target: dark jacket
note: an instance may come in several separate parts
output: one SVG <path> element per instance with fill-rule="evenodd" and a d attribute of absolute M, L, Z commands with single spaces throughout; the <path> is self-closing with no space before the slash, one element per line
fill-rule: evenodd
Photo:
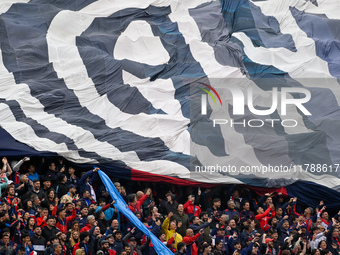
<path fill-rule="evenodd" d="M 35 234 L 32 238 L 31 236 L 31 241 L 34 249 L 37 253 L 39 255 L 43 255 L 45 251 L 47 242 L 45 238 L 41 236 L 38 236 L 38 238 Z"/>
<path fill-rule="evenodd" d="M 138 255 L 142 255 L 142 251 L 149 245 L 150 241 L 149 237 L 148 240 L 142 245 L 141 246 L 139 245 L 136 246 L 135 251 L 133 247 L 133 246 L 127 243 L 128 239 L 132 236 L 132 234 L 130 231 L 129 233 L 125 235 L 123 239 L 122 239 L 124 246 L 127 245 L 129 245 L 131 249 L 131 251 L 130 255 L 133 255 L 133 251 L 137 252 Z"/>
<path fill-rule="evenodd" d="M 189 219 L 188 215 L 183 212 L 183 214 L 181 215 L 177 212 L 171 217 L 171 221 L 174 220 L 178 221 L 177 222 L 181 221 L 182 222 L 182 226 L 178 228 L 177 228 L 176 232 L 177 232 L 183 236 L 187 235 L 186 234 L 186 230 L 189 226 Z"/>

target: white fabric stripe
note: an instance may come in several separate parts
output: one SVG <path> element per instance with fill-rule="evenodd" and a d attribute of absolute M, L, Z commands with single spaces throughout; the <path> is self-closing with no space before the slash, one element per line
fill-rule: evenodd
<path fill-rule="evenodd" d="M 317 0 L 318 4 L 318 6 L 316 6 L 310 2 L 307 3 L 305 10 L 307 13 L 322 14 L 326 15 L 329 19 L 340 19 L 339 12 L 340 14 L 340 2 L 337 0 Z"/>
<path fill-rule="evenodd" d="M 171 4 L 172 12 L 170 15 L 170 19 L 178 24 L 179 30 L 183 35 L 187 44 L 189 45 L 191 52 L 196 61 L 198 61 L 209 78 L 220 78 L 219 81 L 223 78 L 246 78 L 241 72 L 239 68 L 221 65 L 216 61 L 213 48 L 208 44 L 201 41 L 201 35 L 194 19 L 190 15 L 188 9 L 193 8 L 208 1 L 203 0 L 194 2 L 188 1 L 175 2 Z M 237 132 L 233 128 L 228 130 L 228 132 L 223 132 L 227 153 L 231 155 L 239 155 L 240 151 L 238 148 L 242 148 L 243 152 L 247 153 L 248 160 L 252 162 L 252 164 L 261 164 L 257 158 L 252 147 L 246 144 L 243 135 Z M 214 157 L 212 153 L 204 146 L 198 144 L 194 144 L 191 140 L 192 146 L 192 155 L 197 155 L 198 158 L 203 165 L 207 162 L 211 162 L 209 157 Z M 212 83 L 217 81 L 213 79 L 211 81 L 213 87 L 217 87 Z M 219 162 L 222 159 L 216 158 Z M 221 94 L 221 98 L 225 97 Z M 226 116 L 226 118 L 230 118 L 230 116 Z"/>
<path fill-rule="evenodd" d="M 94 18 L 99 16 L 105 17 L 124 8 L 133 7 L 145 8 L 150 4 L 156 5 L 157 2 L 148 1 L 143 2 L 137 0 L 105 5 L 106 1 L 98 1 L 83 9 L 78 12 L 64 11 L 60 12 L 51 23 L 47 36 L 49 55 L 50 60 L 53 64 L 55 70 L 60 78 L 63 78 L 67 87 L 73 90 L 78 98 L 81 105 L 87 108 L 90 112 L 99 116 L 105 120 L 107 125 L 112 128 L 119 127 L 123 129 L 145 137 L 158 137 L 163 140 L 165 144 L 171 150 L 177 152 L 182 152 L 185 147 L 185 141 L 179 137 L 187 128 L 188 120 L 178 113 L 176 116 L 162 115 L 148 115 L 143 113 L 136 115 L 132 115 L 122 112 L 109 101 L 106 95 L 100 96 L 95 87 L 92 80 L 88 77 L 86 68 L 84 65 L 75 42 L 75 38 L 81 34 L 92 22 Z M 175 106 L 178 102 L 173 98 L 166 98 Z M 166 5 L 164 0 L 159 6 Z M 177 136 L 179 139 L 172 139 Z M 101 110 L 106 108 L 106 112 Z M 71 22 L 72 26 L 67 25 Z M 77 76 L 73 75 L 77 72 Z M 88 95 L 92 95 L 91 99 Z"/>
<path fill-rule="evenodd" d="M 1 127 L 11 134 L 12 137 L 20 142 L 27 143 L 26 141 L 28 140 L 32 143 L 28 145 L 34 144 L 34 149 L 38 151 L 51 151 L 56 152 L 60 155 L 66 158 L 74 159 L 80 157 L 76 151 L 69 151 L 65 144 L 58 144 L 46 138 L 41 138 L 35 135 L 34 131 L 30 126 L 25 123 L 21 122 L 17 122 L 10 109 L 9 106 L 4 103 L 0 103 Z M 58 153 L 59 150 L 62 153 Z"/>
<path fill-rule="evenodd" d="M 164 160 L 159 160 L 148 162 L 140 161 L 137 155 L 134 151 L 126 152 L 120 152 L 117 148 L 106 142 L 100 142 L 94 138 L 91 133 L 79 127 L 70 124 L 54 116 L 43 111 L 44 108 L 37 99 L 31 96 L 29 88 L 26 84 L 16 84 L 13 77 L 3 65 L 2 54 L 0 54 L 0 83 L 5 85 L 0 86 L 0 94 L 8 100 L 15 100 L 20 104 L 22 109 L 26 116 L 32 118 L 51 131 L 63 134 L 72 139 L 77 147 L 89 151 L 94 151 L 100 156 L 114 160 L 121 160 L 131 167 L 140 170 L 149 172 L 156 171 L 160 174 L 175 176 L 181 176 L 181 178 L 186 178 L 189 171 L 184 167 L 176 163 Z M 18 130 L 18 125 L 13 116 L 10 119 L 0 110 L 1 125 L 17 140 L 27 144 L 40 151 L 44 150 L 53 151 L 70 160 L 80 163 L 99 163 L 96 161 L 80 157 L 77 152 L 70 152 L 65 144 L 57 145 L 53 142 L 43 138 L 39 139 L 38 138 L 33 139 L 27 138 L 27 128 L 32 129 L 26 125 Z M 33 130 L 29 137 L 35 137 Z"/>
<path fill-rule="evenodd" d="M 140 79 L 132 74 L 125 71 L 123 71 L 123 77 L 124 83 L 127 83 L 134 87 L 136 87 L 145 98 L 152 103 L 153 106 L 162 110 L 172 116 L 175 116 L 181 118 L 182 116 L 181 106 L 178 100 L 175 100 L 175 89 L 171 79 L 159 79 L 153 82 L 150 82 L 150 79 Z M 182 121 L 186 124 L 183 126 L 177 127 L 178 129 L 173 131 L 177 133 L 171 137 L 164 137 L 164 139 L 167 138 L 167 144 L 170 144 L 175 151 L 179 151 L 185 154 L 190 155 L 190 145 L 188 141 L 190 140 L 190 135 L 187 129 L 187 125 L 190 123 L 189 119 L 185 119 Z M 172 100 L 168 99 L 172 98 Z"/>
<path fill-rule="evenodd" d="M 310 85 L 310 81 L 301 79 L 302 78 L 327 78 L 328 83 L 323 85 L 323 87 L 332 90 L 337 100 L 339 106 L 340 102 L 340 87 L 336 80 L 329 72 L 328 63 L 317 56 L 315 46 L 313 39 L 307 37 L 306 33 L 300 29 L 288 8 L 293 5 L 300 10 L 304 9 L 306 2 L 298 0 L 290 0 L 282 1 L 268 0 L 270 1 L 258 2 L 254 2 L 254 4 L 258 5 L 263 13 L 268 16 L 273 16 L 278 20 L 282 34 L 291 34 L 298 52 L 292 52 L 284 48 L 274 48 L 268 49 L 260 47 L 255 48 L 248 37 L 243 33 L 238 33 L 232 34 L 244 43 L 247 56 L 254 62 L 267 65 L 272 65 L 281 70 L 289 73 L 292 78 L 297 79 L 306 87 L 312 86 Z"/>
<path fill-rule="evenodd" d="M 33 245 L 34 250 L 37 251 L 44 251 L 45 250 L 45 246 L 43 245 Z"/>

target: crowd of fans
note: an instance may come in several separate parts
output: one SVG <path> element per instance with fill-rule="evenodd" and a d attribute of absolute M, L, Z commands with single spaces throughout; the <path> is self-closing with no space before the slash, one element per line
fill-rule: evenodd
<path fill-rule="evenodd" d="M 226 185 L 203 189 L 153 183 L 123 182 L 112 177 L 112 181 L 131 211 L 140 219 L 149 230 L 175 254 L 254 255 L 288 255 L 292 254 L 339 255 L 340 240 L 339 236 L 340 222 L 340 212 L 333 217 L 329 215 L 322 200 L 317 208 L 307 207 L 299 208 L 297 198 L 286 197 L 279 193 L 268 193 L 260 197 L 244 186 Z M 157 254 L 151 241 L 123 215 L 117 209 L 106 188 L 101 181 L 98 174 L 98 168 L 83 172 L 62 159 L 51 160 L 23 158 L 19 161 L 9 161 L 3 157 L 1 170 L 0 191 L 1 200 L 0 209 L 0 255 L 23 254 L 27 255 L 34 254 L 42 255 L 59 254 L 93 255 L 97 254 L 148 255 Z"/>

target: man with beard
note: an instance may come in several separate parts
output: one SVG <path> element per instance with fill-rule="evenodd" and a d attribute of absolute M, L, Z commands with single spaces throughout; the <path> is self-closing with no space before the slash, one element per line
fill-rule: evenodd
<path fill-rule="evenodd" d="M 40 181 L 41 180 L 37 179 L 33 181 L 33 186 L 32 190 L 29 191 L 27 195 L 27 198 L 31 198 L 34 195 L 38 196 L 38 197 L 41 202 L 46 201 L 46 195 L 40 188 Z M 26 199 L 26 196 L 25 197 Z"/>
<path fill-rule="evenodd" d="M 220 210 L 221 203 L 221 199 L 220 198 L 216 198 L 214 199 L 213 200 L 213 205 L 212 207 L 207 209 L 208 216 L 211 217 L 213 216 L 214 222 L 216 222 L 216 224 L 219 220 L 219 218 L 222 214 L 222 210 Z"/>
<path fill-rule="evenodd" d="M 272 227 L 269 229 L 274 230 L 277 228 L 278 222 L 277 218 L 275 217 L 271 218 L 268 220 L 268 224 Z"/>
<path fill-rule="evenodd" d="M 110 250 L 109 243 L 107 240 L 104 240 L 100 242 L 101 251 L 102 250 L 104 255 L 115 255 L 118 253 L 115 250 L 111 249 Z"/>
<path fill-rule="evenodd" d="M 183 255 L 187 253 L 186 244 L 184 242 L 180 242 L 179 244 L 178 242 L 177 249 L 178 251 L 174 254 L 176 255 Z"/>
<path fill-rule="evenodd" d="M 62 234 L 58 235 L 60 245 L 62 246 L 62 252 L 63 250 L 62 254 L 65 255 L 70 255 L 72 252 L 72 247 L 70 243 L 68 242 L 67 241 L 67 235 L 64 233 L 60 233 Z"/>
<path fill-rule="evenodd" d="M 204 228 L 203 237 L 203 242 L 208 242 L 206 243 L 211 244 L 211 239 L 210 234 L 211 230 L 210 227 L 211 225 L 215 225 L 214 222 L 211 222 L 208 227 Z M 202 211 L 204 212 L 201 212 L 199 224 L 201 226 L 207 222 L 208 222 L 209 218 L 208 213 L 206 211 Z"/>
<path fill-rule="evenodd" d="M 38 255 L 43 255 L 45 251 L 47 242 L 45 238 L 41 236 L 42 232 L 41 227 L 39 226 L 35 226 L 34 229 L 34 235 L 31 239 L 31 241 L 35 252 L 36 250 L 37 254 Z"/>
<path fill-rule="evenodd" d="M 189 226 L 189 220 L 188 215 L 184 213 L 184 209 L 183 204 L 179 204 L 177 208 L 177 212 L 172 216 L 171 221 L 176 220 L 176 222 L 182 222 L 182 224 L 181 226 L 177 228 L 177 232 L 181 235 L 184 236 L 186 232 L 186 230 Z"/>
<path fill-rule="evenodd" d="M 289 216 L 287 215 L 280 220 L 277 226 L 278 233 L 279 235 L 279 239 L 278 237 L 281 247 L 285 243 L 285 239 L 289 237 L 289 222 L 288 220 Z"/>
<path fill-rule="evenodd" d="M 265 254 L 270 255 L 278 255 L 280 250 L 278 250 L 274 249 L 274 245 L 273 243 L 274 239 L 270 238 L 266 238 L 266 234 L 264 234 L 263 237 L 264 243 L 263 241 L 263 246 L 265 249 Z M 264 249 L 263 250 L 264 252 Z"/>
<path fill-rule="evenodd" d="M 200 221 L 200 218 L 196 216 L 193 216 L 192 220 L 192 224 L 188 227 L 194 231 L 194 234 L 197 234 L 200 229 L 202 229 L 207 228 L 212 221 L 211 217 L 210 219 L 209 217 L 208 221 L 201 225 L 199 225 Z"/>
<path fill-rule="evenodd" d="M 71 183 L 68 187 L 68 193 L 67 193 L 61 197 L 61 198 L 60 202 L 63 203 L 72 203 L 73 199 L 75 199 L 76 192 L 77 190 L 76 191 L 76 186 L 72 184 Z"/>

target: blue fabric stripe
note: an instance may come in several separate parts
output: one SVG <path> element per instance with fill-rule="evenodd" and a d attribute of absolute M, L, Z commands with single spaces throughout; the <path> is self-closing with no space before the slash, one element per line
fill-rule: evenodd
<path fill-rule="evenodd" d="M 317 56 L 324 60 L 328 63 L 330 74 L 338 79 L 338 82 L 340 82 L 340 27 L 340 20 L 335 20 L 329 19 L 324 15 L 307 13 L 299 10 L 294 7 L 291 7 L 290 10 L 298 25 L 307 35 L 307 36 L 315 41 L 316 51 Z"/>
<path fill-rule="evenodd" d="M 63 80 L 58 78 L 48 58 L 46 36 L 47 30 L 50 23 L 54 16 L 42 15 L 38 4 L 13 4 L 9 11 L 1 15 L 0 28 L 0 38 L 1 48 L 4 53 L 3 58 L 4 63 L 9 72 L 12 72 L 17 83 L 25 83 L 30 87 L 31 95 L 37 98 L 44 106 L 46 112 L 64 120 L 70 124 L 80 126 L 84 129 L 91 132 L 97 140 L 111 144 L 123 152 L 131 151 L 135 151 L 140 159 L 146 161 L 161 160 L 170 160 L 189 168 L 192 158 L 188 155 L 170 151 L 161 139 L 144 137 L 140 136 L 128 131 L 117 128 L 112 129 L 108 127 L 103 119 L 93 114 L 80 105 L 79 101 L 73 91 L 68 89 Z M 49 7 L 54 15 L 61 10 L 56 7 L 51 5 Z"/>
<path fill-rule="evenodd" d="M 150 231 L 146 228 L 144 224 L 137 218 L 127 206 L 125 202 L 109 178 L 103 171 L 99 170 L 98 172 L 101 178 L 103 183 L 109 192 L 113 200 L 115 200 L 114 206 L 126 217 L 140 230 L 148 237 L 150 237 L 154 248 L 157 252 L 160 255 L 173 255 L 173 253 Z"/>

